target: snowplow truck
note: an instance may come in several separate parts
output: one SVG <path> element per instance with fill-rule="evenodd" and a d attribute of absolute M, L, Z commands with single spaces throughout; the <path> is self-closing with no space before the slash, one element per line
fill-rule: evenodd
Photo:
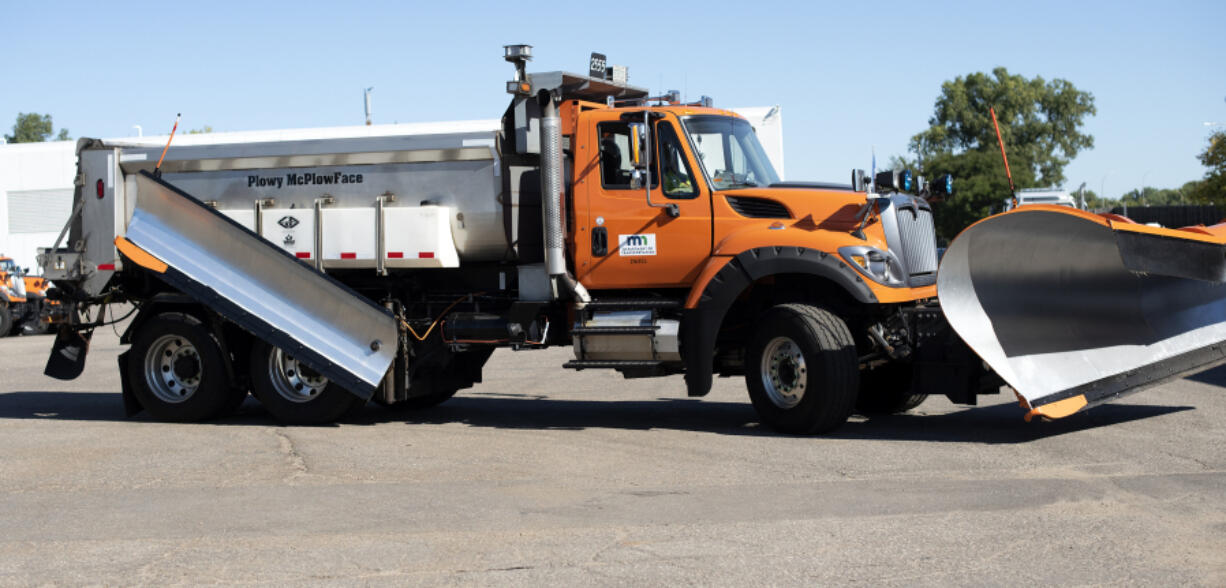
<path fill-rule="evenodd" d="M 49 285 L 45 277 L 27 275 L 29 271 L 18 266 L 13 258 L 0 254 L 0 337 L 24 333 L 35 334 L 43 334 L 48 332 L 54 324 L 63 320 L 62 307 L 58 302 L 46 299 L 45 292 Z"/>
<path fill-rule="evenodd" d="M 970 405 L 980 394 L 1000 392 L 1001 377 L 984 359 L 1000 360 L 1028 415 L 1061 416 L 1158 380 L 1141 376 L 1102 395 L 1072 381 L 1044 382 L 1041 395 L 1028 395 L 1010 349 L 993 356 L 992 316 L 949 317 L 949 304 L 988 310 L 975 293 L 976 251 L 943 280 L 957 296 L 938 301 L 938 252 L 929 200 L 953 189 L 949 177 L 918 186 L 907 173 L 879 173 L 871 190 L 864 172 L 853 172 L 850 185 L 780 182 L 748 121 L 709 102 L 682 103 L 674 92 L 659 97 L 608 76 L 526 72 L 530 46 L 507 46 L 504 58 L 515 66 L 510 103 L 496 128 L 418 126 L 397 135 L 236 143 L 202 140 L 163 147 L 121 141 L 81 139 L 75 208 L 63 241 L 39 254 L 72 320 L 59 330 L 45 373 L 66 379 L 81 374 L 92 330 L 113 321 L 105 305 L 126 302 L 135 314 L 121 338 L 130 347 L 119 358 L 126 409 L 173 421 L 197 421 L 225 415 L 252 393 L 275 419 L 288 423 L 326 423 L 371 400 L 389 406 L 427 408 L 482 380 L 485 362 L 500 346 L 522 351 L 569 344 L 575 355 L 560 368 L 614 371 L 629 379 L 683 374 L 687 395 L 706 396 L 715 376 L 742 376 L 763 425 L 791 434 L 834 430 L 854 412 L 896 412 L 911 409 L 933 393 Z M 960 322 L 980 336 L 970 346 L 954 329 Z M 1112 377 L 1105 369 L 1090 373 L 1091 381 Z M 1137 372 L 1140 353 L 1122 363 Z M 1086 401 L 1070 409 L 1071 389 Z"/>

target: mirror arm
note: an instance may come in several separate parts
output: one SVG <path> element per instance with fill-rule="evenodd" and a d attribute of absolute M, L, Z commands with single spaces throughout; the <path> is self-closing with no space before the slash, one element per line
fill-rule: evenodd
<path fill-rule="evenodd" d="M 650 170 L 652 153 L 654 150 L 654 145 L 651 134 L 651 112 L 644 110 L 644 117 L 645 137 L 643 149 L 645 154 L 643 158 L 645 170 L 645 190 L 646 200 L 649 207 L 658 208 L 663 208 L 670 217 L 677 218 L 681 215 L 678 205 L 674 203 L 664 203 L 658 204 L 653 202 L 651 197 L 652 181 Z M 661 187 L 663 178 L 661 176 Z"/>

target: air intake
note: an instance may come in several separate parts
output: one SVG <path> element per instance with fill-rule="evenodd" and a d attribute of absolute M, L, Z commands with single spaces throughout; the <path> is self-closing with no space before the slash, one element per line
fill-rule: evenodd
<path fill-rule="evenodd" d="M 734 211 L 743 216 L 751 218 L 793 218 L 784 204 L 768 199 L 751 197 L 737 197 L 727 196 L 726 200 Z"/>

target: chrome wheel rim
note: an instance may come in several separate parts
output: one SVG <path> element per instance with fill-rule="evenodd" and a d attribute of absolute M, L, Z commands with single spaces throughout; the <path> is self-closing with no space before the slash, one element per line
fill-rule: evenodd
<path fill-rule="evenodd" d="M 798 405 L 803 398 L 807 387 L 807 369 L 804 357 L 799 346 L 788 337 L 776 337 L 768 343 L 761 357 L 760 369 L 763 386 L 768 397 L 774 405 L 782 409 L 791 409 Z"/>
<path fill-rule="evenodd" d="M 197 349 L 186 338 L 176 335 L 163 335 L 154 341 L 146 354 L 144 372 L 147 386 L 158 400 L 172 404 L 182 403 L 191 398 L 200 386 L 203 372 L 202 360 Z"/>
<path fill-rule="evenodd" d="M 268 369 L 268 375 L 273 388 L 279 396 L 291 402 L 300 403 L 308 402 L 318 397 L 328 385 L 328 379 L 298 361 L 278 348 L 274 348 L 269 354 Z"/>

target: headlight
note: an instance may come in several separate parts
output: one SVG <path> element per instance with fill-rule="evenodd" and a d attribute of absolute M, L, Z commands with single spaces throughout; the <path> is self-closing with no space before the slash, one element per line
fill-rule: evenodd
<path fill-rule="evenodd" d="M 839 248 L 839 253 L 844 259 L 867 277 L 878 283 L 889 286 L 896 287 L 905 285 L 905 276 L 900 261 L 890 252 L 867 246 L 848 246 Z"/>

